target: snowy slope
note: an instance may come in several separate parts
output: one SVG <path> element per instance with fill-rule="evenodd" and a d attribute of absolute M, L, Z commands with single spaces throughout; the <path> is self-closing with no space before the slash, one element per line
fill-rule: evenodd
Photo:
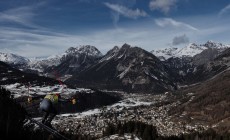
<path fill-rule="evenodd" d="M 74 55 L 79 54 L 87 54 L 89 56 L 94 56 L 98 57 L 103 55 L 102 54 L 96 47 L 88 45 L 84 45 L 86 46 L 72 47 L 71 47 L 67 50 L 65 55 L 69 55 L 73 54 L 71 55 L 76 54 Z"/>
<path fill-rule="evenodd" d="M 177 52 L 176 53 L 174 56 L 177 57 L 187 56 L 191 57 L 195 56 L 195 55 L 200 53 L 204 50 L 208 48 L 209 47 L 206 47 L 202 45 L 198 45 L 194 43 L 190 44 L 187 46 L 181 49 Z"/>
<path fill-rule="evenodd" d="M 204 45 L 204 46 L 209 48 L 213 48 L 222 49 L 220 50 L 225 49 L 226 49 L 230 47 L 230 45 L 226 45 L 221 43 L 217 43 L 213 41 L 207 41 Z"/>
<path fill-rule="evenodd" d="M 78 92 L 92 93 L 93 91 L 90 89 L 79 88 L 75 89 L 67 88 L 67 86 L 65 85 L 52 85 L 54 86 L 44 85 L 43 86 L 31 85 L 28 89 L 28 85 L 21 83 L 13 83 L 15 84 L 2 85 L 2 87 L 12 92 L 14 97 L 14 98 L 23 97 L 21 96 L 36 95 L 44 95 L 48 94 L 52 92 L 53 93 L 61 93 L 63 95 L 68 96 L 66 97 L 76 94 Z"/>
<path fill-rule="evenodd" d="M 66 54 L 62 54 L 60 55 L 54 55 L 44 59 L 31 59 L 29 65 L 29 69 L 36 70 L 40 71 L 38 72 L 43 72 L 44 69 L 48 67 L 55 66 L 59 65 L 61 62 L 61 58 Z"/>
<path fill-rule="evenodd" d="M 153 53 L 155 56 L 160 57 L 161 60 L 164 59 L 162 60 L 167 59 L 176 55 L 178 51 L 178 48 L 168 48 L 161 50 L 155 50 L 157 51 L 154 50 L 150 52 Z"/>
<path fill-rule="evenodd" d="M 31 61 L 29 65 L 30 69 L 39 70 L 39 72 L 41 72 L 45 69 L 52 66 L 57 66 L 63 62 L 67 59 L 74 58 L 78 59 L 81 55 L 86 54 L 88 56 L 93 57 L 97 57 L 95 58 L 102 56 L 102 54 L 96 47 L 87 45 L 86 46 L 72 47 L 71 47 L 68 49 L 63 53 L 58 55 L 54 55 L 49 57 L 45 59 L 40 60 L 36 59 L 32 60 Z"/>
<path fill-rule="evenodd" d="M 209 48 L 217 49 L 220 53 L 221 52 L 226 49 L 230 47 L 230 45 L 225 45 L 221 43 L 217 43 L 212 41 L 208 41 L 204 44 L 202 44 L 198 45 L 194 43 L 192 43 L 182 48 L 170 48 L 155 50 L 151 51 L 154 55 L 158 57 L 162 60 L 165 60 L 172 57 L 178 57 L 180 58 L 184 56 L 192 57 L 196 55 L 201 53 L 203 51 Z"/>
<path fill-rule="evenodd" d="M 23 64 L 27 64 L 29 61 L 30 60 L 26 58 L 15 54 L 8 53 L 4 53 L 0 52 L 0 61 L 10 64 L 15 64 L 15 65 L 19 64 L 19 65 Z"/>
<path fill-rule="evenodd" d="M 119 90 L 138 92 L 150 92 L 152 93 L 161 91 L 171 89 L 175 86 L 170 77 L 166 68 L 165 70 L 164 64 L 156 57 L 150 53 L 138 47 L 133 47 L 125 43 L 121 48 L 115 47 L 111 50 L 102 58 L 96 63 L 89 67 L 85 71 L 81 71 L 81 73 L 73 75 L 72 77 L 65 81 L 70 84 L 74 84 L 82 87 L 86 87 L 88 86 L 101 89 L 107 89 L 107 88 Z"/>

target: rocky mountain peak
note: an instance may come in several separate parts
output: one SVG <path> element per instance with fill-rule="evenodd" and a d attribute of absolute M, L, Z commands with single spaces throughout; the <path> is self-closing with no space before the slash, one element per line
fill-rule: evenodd
<path fill-rule="evenodd" d="M 114 48 L 108 51 L 106 55 L 115 53 L 119 51 L 121 49 L 117 46 L 114 46 Z"/>
<path fill-rule="evenodd" d="M 223 48 L 227 48 L 227 46 L 222 44 L 223 43 L 217 43 L 213 41 L 209 41 L 211 40 L 207 41 L 204 45 L 205 47 L 210 48 L 215 48 L 219 49 Z"/>
<path fill-rule="evenodd" d="M 206 47 L 198 45 L 194 43 L 190 44 L 187 46 L 181 49 L 177 52 L 175 56 L 177 57 L 181 57 L 186 56 L 191 57 L 196 56 L 194 55 L 201 53 L 203 50 L 208 49 Z"/>
<path fill-rule="evenodd" d="M 172 89 L 175 87 L 174 83 L 171 81 L 168 70 L 164 66 L 159 59 L 150 53 L 138 47 L 132 47 L 128 44 L 124 44 L 119 50 L 113 49 L 108 53 L 97 63 L 91 66 L 87 69 L 79 74 L 75 75 L 68 80 L 67 79 L 67 83 L 75 83 L 79 86 L 84 85 L 90 85 L 91 87 L 104 88 L 111 88 L 120 90 L 131 91 L 141 91 L 143 90 L 147 92 L 151 91 L 158 92 L 167 90 Z M 117 50 L 113 52 L 112 50 Z M 82 81 L 79 83 L 77 82 Z"/>
<path fill-rule="evenodd" d="M 15 54 L 7 53 L 1 53 L 0 51 L 0 61 L 10 64 L 17 65 L 27 64 L 29 61 L 30 60 L 26 58 Z"/>
<path fill-rule="evenodd" d="M 151 54 L 152 53 L 158 57 L 158 58 L 162 60 L 166 60 L 172 57 L 178 57 L 176 58 L 187 57 L 192 57 L 196 55 L 201 53 L 203 51 L 210 48 L 211 49 L 217 49 L 219 53 L 230 47 L 229 45 L 225 45 L 221 43 L 217 43 L 212 41 L 208 41 L 204 44 L 199 45 L 195 43 L 192 43 L 182 48 L 168 48 L 164 49 L 156 50 L 151 51 Z"/>
<path fill-rule="evenodd" d="M 117 51 L 120 49 L 118 46 L 114 46 L 112 50 Z"/>
<path fill-rule="evenodd" d="M 122 49 L 129 49 L 131 46 L 130 45 L 125 43 L 121 48 Z"/>
<path fill-rule="evenodd" d="M 159 57 L 160 60 L 164 60 L 174 56 L 178 49 L 179 48 L 167 48 L 160 50 L 155 50 L 157 51 L 154 50 L 150 52 L 152 53 L 156 56 Z"/>
<path fill-rule="evenodd" d="M 88 45 L 84 45 L 84 46 L 75 47 L 71 47 L 66 51 L 67 55 L 72 54 L 74 55 L 79 54 L 86 54 L 90 56 L 98 56 L 98 57 L 102 56 L 102 54 L 96 47 Z"/>
<path fill-rule="evenodd" d="M 186 47 L 186 48 L 199 49 L 201 47 L 195 43 L 192 43 L 187 46 Z"/>

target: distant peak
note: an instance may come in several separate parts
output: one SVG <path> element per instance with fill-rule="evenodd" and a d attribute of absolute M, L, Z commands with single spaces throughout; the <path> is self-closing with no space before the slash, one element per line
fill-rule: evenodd
<path fill-rule="evenodd" d="M 18 54 L 6 53 L 1 53 L 0 51 L 0 61 L 7 62 L 5 63 L 12 64 L 27 64 L 29 61 L 29 59 L 22 56 L 16 55 Z"/>
<path fill-rule="evenodd" d="M 190 46 L 199 46 L 195 43 L 191 43 L 191 44 L 188 45 Z"/>
<path fill-rule="evenodd" d="M 69 53 L 74 52 L 85 49 L 85 50 L 95 47 L 93 46 L 88 45 L 84 45 L 82 46 L 72 47 L 68 48 L 66 52 Z"/>
<path fill-rule="evenodd" d="M 212 48 L 224 48 L 227 46 L 222 44 L 222 43 L 215 42 L 210 40 L 208 41 L 204 44 L 205 47 Z"/>
<path fill-rule="evenodd" d="M 208 40 L 205 44 L 207 44 L 218 43 L 212 40 Z"/>
<path fill-rule="evenodd" d="M 159 57 L 165 57 L 163 58 L 167 59 L 171 57 L 180 57 L 187 56 L 191 57 L 195 56 L 195 55 L 200 53 L 205 50 L 210 48 L 214 49 L 218 49 L 218 51 L 222 51 L 227 48 L 229 48 L 229 46 L 228 45 L 224 45 L 221 43 L 217 43 L 211 40 L 210 40 L 203 44 L 198 45 L 195 43 L 191 43 L 188 45 L 182 48 L 178 49 L 167 48 L 163 50 L 151 51 L 153 54 Z"/>
<path fill-rule="evenodd" d="M 102 54 L 95 46 L 87 45 L 83 45 L 81 46 L 75 47 L 71 47 L 65 52 L 68 54 L 87 54 L 93 56 L 102 56 Z"/>
<path fill-rule="evenodd" d="M 114 46 L 112 50 L 119 50 L 119 47 L 118 46 Z"/>
<path fill-rule="evenodd" d="M 121 48 L 124 49 L 128 49 L 132 46 L 130 45 L 125 43 Z"/>

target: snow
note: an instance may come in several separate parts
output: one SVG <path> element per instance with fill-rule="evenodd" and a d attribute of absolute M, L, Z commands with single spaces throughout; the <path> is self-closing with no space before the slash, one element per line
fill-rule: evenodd
<path fill-rule="evenodd" d="M 81 54 L 88 54 L 84 56 L 86 57 L 87 56 L 99 57 L 103 55 L 102 54 L 96 47 L 87 45 L 85 46 L 81 46 L 74 48 L 76 47 L 71 47 L 65 52 L 61 54 L 55 55 L 53 55 L 47 58 L 39 59 L 31 59 L 29 64 L 29 68 L 33 70 L 39 70 L 37 71 L 42 72 L 45 67 L 56 66 L 58 65 L 64 60 L 68 57 L 71 56 L 78 58 Z M 77 65 L 72 65 L 73 67 L 77 67 Z"/>
<path fill-rule="evenodd" d="M 187 74 L 183 71 L 181 69 L 179 72 L 179 75 L 184 76 Z"/>
<path fill-rule="evenodd" d="M 156 80 L 157 80 L 159 79 L 155 76 L 151 74 L 151 77 L 155 79 Z"/>
<path fill-rule="evenodd" d="M 127 133 L 126 133 L 122 136 L 118 134 L 111 135 L 103 138 L 101 139 L 99 140 L 103 140 L 102 139 L 105 140 L 119 140 L 117 139 L 126 140 L 140 140 L 138 137 L 133 134 Z"/>
<path fill-rule="evenodd" d="M 16 84 L 6 85 L 5 88 L 9 90 L 17 87 L 21 84 L 18 83 L 14 83 Z"/>
<path fill-rule="evenodd" d="M 216 43 L 212 41 L 208 41 L 204 44 L 202 44 L 198 45 L 194 43 L 191 43 L 184 47 L 172 48 L 161 49 L 154 51 L 156 50 L 151 51 L 154 55 L 158 57 L 162 60 L 168 59 L 172 57 L 176 57 L 180 58 L 184 56 L 187 56 L 192 57 L 196 55 L 209 48 L 214 48 L 218 49 L 219 52 L 224 51 L 222 50 L 226 49 L 230 47 L 230 45 L 224 45 L 221 43 Z"/>
<path fill-rule="evenodd" d="M 143 66 L 144 62 L 143 60 L 141 63 L 141 66 Z"/>
<path fill-rule="evenodd" d="M 6 81 L 8 78 L 7 77 L 3 77 L 1 81 Z"/>
<path fill-rule="evenodd" d="M 145 105 L 143 106 L 148 106 L 152 104 L 152 102 L 144 102 L 137 99 L 129 98 L 127 99 L 126 99 L 112 105 L 113 106 L 108 107 L 108 109 L 120 107 L 125 107 L 127 108 L 139 106 Z"/>
<path fill-rule="evenodd" d="M 26 58 L 15 54 L 8 53 L 4 53 L 0 52 L 0 61 L 10 64 L 27 64 L 29 61 L 30 60 Z"/>
<path fill-rule="evenodd" d="M 105 59 L 105 60 L 109 60 L 115 56 L 115 54 L 114 54 L 110 56 Z M 102 61 L 104 61 L 103 59 Z"/>
<path fill-rule="evenodd" d="M 123 55 L 118 56 L 118 60 L 119 59 L 123 57 L 125 53 L 121 54 Z"/>
<path fill-rule="evenodd" d="M 71 115 L 71 116 L 75 116 L 75 118 L 80 118 L 92 115 L 101 113 L 102 112 L 98 109 L 92 109 L 94 110 L 89 110 L 81 113 L 77 113 L 71 114 L 70 113 L 58 115 L 59 116 L 63 117 L 67 117 Z"/>
<path fill-rule="evenodd" d="M 167 48 L 165 49 L 164 49 L 160 50 L 162 49 L 158 50 L 154 51 L 155 50 L 151 51 L 155 56 L 160 57 L 158 56 L 162 56 L 166 59 L 170 59 L 169 58 L 174 56 L 177 52 L 178 48 Z"/>
<path fill-rule="evenodd" d="M 87 54 L 89 56 L 99 57 L 103 55 L 102 54 L 96 47 L 88 45 L 84 45 L 86 46 L 72 47 L 71 47 L 65 52 L 68 54 Z"/>
<path fill-rule="evenodd" d="M 139 106 L 148 106 L 154 103 L 152 102 L 148 102 L 140 101 L 139 99 L 133 98 L 127 98 L 129 99 L 125 99 L 121 101 L 119 101 L 119 102 L 112 105 L 107 106 L 106 109 L 109 110 L 118 110 L 118 111 L 123 109 L 125 106 L 125 108 L 129 108 Z M 99 108 L 99 109 L 97 108 L 95 109 L 94 109 L 86 111 L 80 113 L 76 113 L 70 114 L 70 113 L 58 115 L 58 116 L 63 117 L 67 117 L 71 116 L 75 118 L 80 118 L 93 115 L 95 114 L 99 114 L 103 112 L 103 110 Z"/>
<path fill-rule="evenodd" d="M 203 46 L 199 46 L 193 43 L 194 44 L 190 44 L 187 46 L 178 51 L 175 55 L 177 57 L 189 56 L 192 57 L 196 55 L 197 54 L 201 53 L 203 50 L 208 49 L 207 47 Z"/>
<path fill-rule="evenodd" d="M 94 93 L 93 92 L 91 89 L 77 88 L 76 89 L 66 88 L 65 85 L 61 86 L 63 85 L 46 86 L 34 86 L 32 85 L 28 90 L 28 85 L 24 85 L 19 83 L 15 83 L 15 84 L 6 85 L 2 85 L 2 87 L 3 87 L 15 94 L 13 94 L 14 96 L 14 98 L 18 98 L 22 96 L 35 95 L 33 94 L 40 95 L 44 95 L 48 94 L 52 92 L 53 93 L 59 93 L 66 96 L 70 96 L 73 95 L 78 92 L 90 93 Z"/>
<path fill-rule="evenodd" d="M 59 55 L 54 55 L 47 58 L 39 59 L 31 59 L 29 63 L 29 68 L 32 70 L 39 70 L 37 71 L 41 72 L 43 71 L 43 67 L 46 66 L 56 66 L 60 64 L 61 63 L 61 59 L 65 54 L 66 53 Z"/>
<path fill-rule="evenodd" d="M 130 69 L 132 65 L 131 65 L 127 68 L 121 73 L 116 77 L 119 77 L 121 80 L 125 75 Z"/>
<path fill-rule="evenodd" d="M 110 55 L 108 55 L 104 57 L 99 61 L 100 63 L 104 61 L 107 61 L 113 58 L 116 54 L 116 52 L 115 52 Z"/>

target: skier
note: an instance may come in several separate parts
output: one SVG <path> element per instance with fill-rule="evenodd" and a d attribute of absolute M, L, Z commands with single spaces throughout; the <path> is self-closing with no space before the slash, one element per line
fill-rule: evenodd
<path fill-rule="evenodd" d="M 40 107 L 41 111 L 43 111 L 42 123 L 50 127 L 52 127 L 51 124 L 51 122 L 56 115 L 57 115 L 58 111 L 57 107 L 58 103 L 63 102 L 67 103 L 68 102 L 72 102 L 72 104 L 76 104 L 76 99 L 65 99 L 61 98 L 60 94 L 58 93 L 54 94 L 47 94 L 42 101 L 41 100 Z M 30 102 L 32 101 L 32 97 L 29 97 L 28 100 Z"/>

